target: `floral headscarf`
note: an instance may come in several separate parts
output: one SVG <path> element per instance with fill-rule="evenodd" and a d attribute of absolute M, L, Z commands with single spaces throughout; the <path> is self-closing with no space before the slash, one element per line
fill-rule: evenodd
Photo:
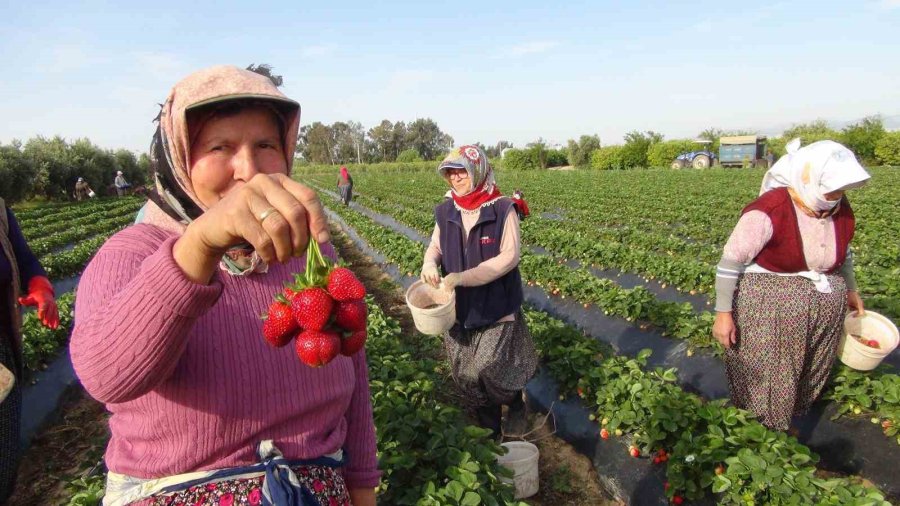
<path fill-rule="evenodd" d="M 796 139 L 787 144 L 787 154 L 779 159 L 777 163 L 767 172 L 763 179 L 760 194 L 776 188 L 787 187 L 796 201 L 814 214 L 828 213 L 835 209 L 840 200 L 830 201 L 825 198 L 826 193 L 854 188 L 864 185 L 870 176 L 858 162 L 854 154 L 844 146 L 836 142 L 828 140 L 818 141 L 800 149 L 800 139 Z"/>
<path fill-rule="evenodd" d="M 468 210 L 473 210 L 492 204 L 498 200 L 502 195 L 495 181 L 493 171 L 486 154 L 480 147 L 473 145 L 463 145 L 452 150 L 439 165 L 438 171 L 443 177 L 448 169 L 465 169 L 472 184 L 471 190 L 461 196 L 451 189 L 449 193 L 454 200 L 458 207 Z"/>
<path fill-rule="evenodd" d="M 158 127 L 151 149 L 151 180 L 155 188 L 141 221 L 180 233 L 206 210 L 206 206 L 196 196 L 190 174 L 191 160 L 190 153 L 191 143 L 206 122 L 215 114 L 215 106 L 239 100 L 252 102 L 272 109 L 280 122 L 286 165 L 290 173 L 299 130 L 300 108 L 299 104 L 285 96 L 268 77 L 232 66 L 216 66 L 193 73 L 175 85 L 162 107 L 158 120 Z M 244 273 L 256 271 L 261 262 L 254 252 L 251 269 L 236 268 L 230 260 L 243 256 L 238 250 L 229 252 L 223 259 L 230 273 Z"/>

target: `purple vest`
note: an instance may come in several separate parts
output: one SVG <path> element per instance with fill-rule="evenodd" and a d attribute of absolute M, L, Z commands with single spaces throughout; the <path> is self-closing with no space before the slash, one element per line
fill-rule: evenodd
<path fill-rule="evenodd" d="M 478 220 L 469 233 L 467 243 L 463 245 L 463 227 L 460 211 L 455 208 L 452 198 L 435 207 L 435 217 L 440 229 L 440 246 L 442 254 L 441 266 L 444 273 L 461 272 L 477 266 L 482 262 L 498 255 L 506 217 L 513 203 L 510 198 L 502 198 L 493 204 L 482 208 Z M 519 310 L 523 300 L 522 285 L 518 265 L 504 276 L 485 285 L 476 287 L 456 287 L 456 309 L 457 321 L 466 329 L 471 330 L 494 323 L 501 318 Z"/>

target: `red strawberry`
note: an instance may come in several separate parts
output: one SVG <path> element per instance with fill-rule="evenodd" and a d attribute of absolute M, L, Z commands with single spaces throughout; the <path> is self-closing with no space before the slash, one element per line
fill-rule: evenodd
<path fill-rule="evenodd" d="M 677 505 L 681 505 L 683 503 L 683 499 L 681 496 L 677 495 L 674 495 L 672 499 L 673 504 Z"/>
<path fill-rule="evenodd" d="M 640 456 L 640 452 L 638 448 L 632 446 L 631 448 L 630 446 L 629 452 L 631 456 L 636 458 Z"/>
<path fill-rule="evenodd" d="M 291 307 L 286 301 L 276 299 L 268 308 L 263 326 L 263 335 L 267 342 L 273 346 L 278 347 L 286 346 L 299 328 L 299 327 L 292 314 Z"/>
<path fill-rule="evenodd" d="M 367 333 L 365 329 L 355 331 L 341 339 L 341 347 L 340 354 L 347 356 L 351 356 L 359 351 L 365 344 L 367 337 Z"/>
<path fill-rule="evenodd" d="M 334 299 L 339 301 L 358 300 L 365 297 L 366 291 L 364 286 L 349 269 L 342 267 L 335 267 L 328 276 L 327 287 L 328 291 Z"/>
<path fill-rule="evenodd" d="M 295 347 L 295 351 L 302 362 L 312 367 L 318 367 L 326 364 L 332 360 L 339 352 L 341 347 L 340 337 L 336 333 L 329 331 L 306 330 L 300 333 L 297 337 Z"/>
<path fill-rule="evenodd" d="M 298 291 L 291 302 L 291 307 L 294 318 L 303 330 L 321 330 L 328 323 L 334 303 L 333 299 L 324 289 L 316 287 L 311 287 Z"/>
<path fill-rule="evenodd" d="M 601 429 L 600 434 L 601 438 L 605 440 L 609 438 L 609 433 L 607 429 L 606 428 L 602 428 L 604 429 Z"/>
<path fill-rule="evenodd" d="M 725 470 L 724 466 L 720 464 L 715 469 L 715 473 L 716 475 L 720 475 L 724 473 L 725 471 Z"/>
<path fill-rule="evenodd" d="M 658 456 L 657 456 L 653 458 L 653 463 L 656 464 L 660 464 L 662 461 L 660 457 Z"/>
<path fill-rule="evenodd" d="M 367 306 L 364 300 L 355 300 L 351 301 L 339 301 L 334 309 L 335 323 L 338 327 L 348 331 L 358 331 L 366 329 Z"/>

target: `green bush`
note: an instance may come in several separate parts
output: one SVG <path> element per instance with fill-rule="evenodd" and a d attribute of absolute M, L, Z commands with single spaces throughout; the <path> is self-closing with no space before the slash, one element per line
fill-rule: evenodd
<path fill-rule="evenodd" d="M 596 150 L 601 148 L 601 144 L 599 136 L 595 135 L 590 136 L 586 135 L 582 135 L 577 142 L 571 139 L 568 142 L 567 152 L 569 165 L 577 167 L 586 167 L 590 165 L 591 158 L 591 153 Z"/>
<path fill-rule="evenodd" d="M 401 163 L 407 163 L 420 162 L 424 161 L 423 159 L 415 149 L 406 149 L 398 154 L 396 162 Z"/>
<path fill-rule="evenodd" d="M 653 167 L 669 167 L 674 159 L 682 153 L 696 150 L 702 148 L 702 146 L 690 140 L 674 140 L 659 142 L 650 146 L 647 154 L 648 166 Z"/>
<path fill-rule="evenodd" d="M 874 154 L 881 164 L 893 166 L 900 166 L 900 131 L 886 132 L 878 142 L 874 150 Z"/>
<path fill-rule="evenodd" d="M 877 164 L 877 158 L 875 154 L 875 149 L 879 142 L 884 136 L 886 132 L 884 128 L 882 119 L 877 116 L 865 118 L 859 122 L 848 126 L 842 130 L 840 139 L 835 139 L 843 144 L 854 153 L 860 162 L 866 165 L 873 165 Z"/>
<path fill-rule="evenodd" d="M 597 170 L 621 170 L 626 168 L 623 156 L 624 152 L 624 146 L 618 145 L 600 147 L 591 154 L 591 168 Z"/>
<path fill-rule="evenodd" d="M 513 170 L 518 171 L 539 169 L 540 165 L 533 150 L 510 149 L 503 155 L 503 168 L 507 170 Z"/>
<path fill-rule="evenodd" d="M 546 153 L 546 159 L 547 167 L 560 167 L 568 165 L 568 158 L 566 150 L 547 150 Z"/>

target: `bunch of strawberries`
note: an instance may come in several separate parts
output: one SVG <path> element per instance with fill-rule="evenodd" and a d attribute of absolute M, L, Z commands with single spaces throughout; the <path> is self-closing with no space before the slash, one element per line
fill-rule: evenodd
<path fill-rule="evenodd" d="M 276 347 L 283 347 L 295 339 L 295 351 L 302 362 L 313 367 L 323 366 L 340 354 L 351 356 L 363 348 L 367 335 L 366 330 L 367 308 L 364 298 L 366 294 L 365 287 L 348 268 L 338 267 L 324 258 L 316 241 L 311 240 L 308 247 L 305 273 L 295 275 L 295 280 L 276 296 L 263 317 L 263 335 L 267 342 Z"/>

